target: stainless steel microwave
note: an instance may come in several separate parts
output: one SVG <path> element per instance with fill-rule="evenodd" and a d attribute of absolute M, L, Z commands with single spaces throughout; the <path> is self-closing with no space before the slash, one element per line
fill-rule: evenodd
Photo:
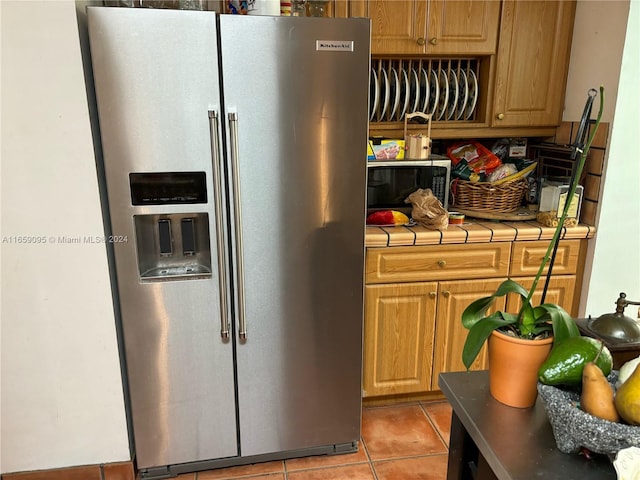
<path fill-rule="evenodd" d="M 412 205 L 405 203 L 405 199 L 412 193 L 420 188 L 424 189 L 429 188 L 446 209 L 448 205 L 449 189 L 451 170 L 451 162 L 446 156 L 432 155 L 426 160 L 369 161 L 367 165 L 367 206 L 368 212 L 379 210 L 393 209 L 410 214 Z"/>

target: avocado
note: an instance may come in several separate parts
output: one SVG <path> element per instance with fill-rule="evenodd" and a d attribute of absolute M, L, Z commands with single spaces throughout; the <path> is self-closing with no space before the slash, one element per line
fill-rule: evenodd
<path fill-rule="evenodd" d="M 613 364 L 611 353 L 602 342 L 590 337 L 580 336 L 576 337 L 570 337 L 555 345 L 547 358 L 540 368 L 538 374 L 539 381 L 544 384 L 551 385 L 562 385 L 577 386 L 581 385 L 584 366 L 590 362 L 594 362 L 602 371 L 606 377 L 610 372 Z"/>

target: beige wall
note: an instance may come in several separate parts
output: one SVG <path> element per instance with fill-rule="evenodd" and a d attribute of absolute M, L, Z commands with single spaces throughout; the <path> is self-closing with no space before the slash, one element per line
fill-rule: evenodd
<path fill-rule="evenodd" d="M 598 89 L 601 84 L 605 86 L 607 99 L 602 121 L 612 122 L 617 93 L 622 53 L 624 45 L 629 6 L 629 0 L 578 0 L 576 10 L 570 65 L 568 75 L 563 121 L 578 121 L 582 114 L 588 90 L 592 88 Z"/>
<path fill-rule="evenodd" d="M 587 282 L 583 290 L 582 301 L 585 315 L 597 316 L 615 311 L 615 302 L 620 292 L 625 292 L 629 300 L 640 301 L 640 194 L 638 188 L 640 177 L 640 162 L 636 153 L 640 133 L 640 93 L 637 85 L 640 74 L 640 0 L 633 0 L 630 5 L 628 23 L 617 87 L 617 96 L 607 95 L 607 105 L 614 111 L 604 178 L 596 238 L 590 245 L 589 257 L 592 261 L 586 273 Z M 632 318 L 637 318 L 638 307 L 630 306 L 625 313 Z M 601 22 L 607 16 L 598 18 Z M 615 2 L 602 2 L 608 5 Z M 584 2 L 591 8 L 590 2 Z"/>
<path fill-rule="evenodd" d="M 106 250 L 104 244 L 84 243 L 83 237 L 104 235 L 76 20 L 75 3 L 71 1 L 0 1 L 2 87 L 1 246 L 1 426 L 0 469 L 1 473 L 120 461 L 130 458 Z M 61 238 L 80 239 L 80 243 L 63 243 Z M 41 243 L 16 243 L 30 239 Z"/>
<path fill-rule="evenodd" d="M 581 299 L 580 316 L 596 316 L 613 312 L 619 293 L 625 291 L 630 300 L 640 300 L 640 196 L 637 185 L 640 178 L 640 163 L 635 155 L 629 155 L 640 137 L 640 119 L 638 115 L 639 96 L 638 89 L 640 46 L 638 39 L 640 12 L 640 0 L 579 0 L 577 4 L 570 67 L 568 76 L 564 117 L 564 121 L 577 121 L 581 117 L 588 89 L 605 85 L 605 106 L 602 120 L 611 123 L 608 153 L 600 195 L 601 199 L 596 238 L 590 244 Z M 624 313 L 636 318 L 638 308 L 631 306 Z M 599 106 L 595 101 L 593 117 Z"/>

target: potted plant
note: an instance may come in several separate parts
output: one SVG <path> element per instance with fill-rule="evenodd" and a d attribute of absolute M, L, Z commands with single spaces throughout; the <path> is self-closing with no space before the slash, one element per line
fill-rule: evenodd
<path fill-rule="evenodd" d="M 569 313 L 558 305 L 550 303 L 533 306 L 532 299 L 545 267 L 549 265 L 547 276 L 551 275 L 553 264 L 552 254 L 557 246 L 571 202 L 567 199 L 562 214 L 533 283 L 528 291 L 521 285 L 510 279 L 503 282 L 493 295 L 476 300 L 465 309 L 462 315 L 462 325 L 469 330 L 463 349 L 462 359 L 465 366 L 469 369 L 487 340 L 489 341 L 489 364 L 490 392 L 498 401 L 514 407 L 529 407 L 535 403 L 538 370 L 548 355 L 554 342 L 558 343 L 569 337 L 580 335 L 578 328 Z M 604 101 L 604 89 L 601 85 L 599 111 L 593 128 L 586 144 L 580 153 L 567 198 L 572 200 L 585 163 L 588 152 L 601 120 Z M 518 313 L 499 311 L 487 314 L 496 299 L 509 294 L 518 294 L 521 298 L 522 304 Z M 501 388 L 501 375 L 507 375 L 505 388 Z M 516 350 L 503 352 L 505 346 Z M 586 106 L 583 118 L 588 115 Z M 542 294 L 545 298 L 547 284 Z M 586 104 L 590 107 L 591 99 Z"/>

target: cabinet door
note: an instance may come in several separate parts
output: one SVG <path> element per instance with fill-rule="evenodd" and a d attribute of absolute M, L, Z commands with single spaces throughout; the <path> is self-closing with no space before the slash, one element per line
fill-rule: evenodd
<path fill-rule="evenodd" d="M 431 391 L 431 381 L 437 282 L 379 285 L 367 286 L 365 290 L 364 359 L 363 387 L 365 396 L 374 396 Z"/>
<path fill-rule="evenodd" d="M 431 54 L 493 54 L 496 50 L 497 37 L 500 12 L 500 2 L 492 0 L 431 0 L 429 4 L 426 53 Z"/>
<path fill-rule="evenodd" d="M 492 125 L 501 127 L 548 126 L 558 125 L 561 120 L 572 36 L 575 7 L 575 1 L 537 1 L 505 0 L 503 4 L 497 60 L 493 117 Z"/>
<path fill-rule="evenodd" d="M 401 54 L 424 53 L 425 47 L 427 8 L 427 0 L 351 0 L 350 17 L 367 17 L 371 19 L 371 54 Z"/>
<path fill-rule="evenodd" d="M 574 317 L 577 317 L 577 312 L 573 309 L 576 279 L 576 275 L 559 275 L 551 278 L 545 299 L 545 303 L 551 303 L 558 304 Z M 520 295 L 509 295 L 507 301 L 507 312 L 516 313 L 520 310 L 521 303 Z M 532 299 L 531 304 L 535 306 L 540 304 L 545 281 L 544 275 L 539 281 Z M 513 278 L 528 290 L 532 285 L 535 277 L 526 277 L 522 278 Z"/>
<path fill-rule="evenodd" d="M 492 295 L 498 286 L 506 279 L 489 279 L 485 280 L 455 281 L 440 282 L 437 303 L 437 313 L 432 384 L 433 391 L 438 389 L 438 377 L 441 372 L 463 371 L 467 369 L 462 362 L 462 351 L 467 336 L 468 330 L 464 328 L 461 322 L 462 313 L 467 306 L 479 298 Z M 486 345 L 472 366 L 471 370 L 482 370 L 488 367 Z M 498 298 L 490 311 L 503 310 L 505 305 L 504 298 Z"/>

